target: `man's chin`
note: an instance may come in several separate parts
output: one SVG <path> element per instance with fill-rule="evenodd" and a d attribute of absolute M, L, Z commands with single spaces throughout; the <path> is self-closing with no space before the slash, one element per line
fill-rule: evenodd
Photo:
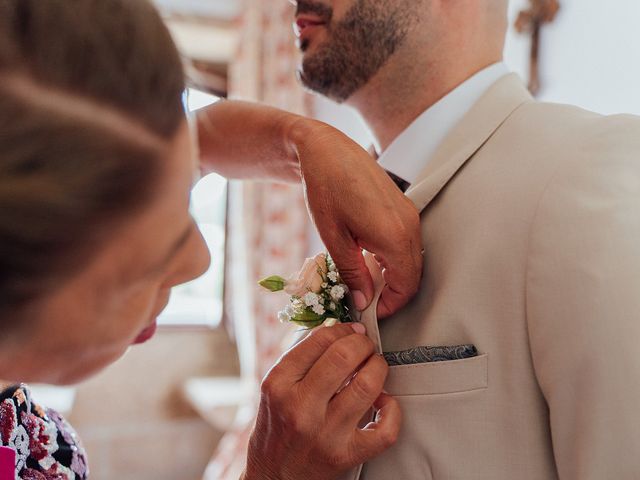
<path fill-rule="evenodd" d="M 299 69 L 297 73 L 298 79 L 304 88 L 308 91 L 312 93 L 321 95 L 336 103 L 341 104 L 347 101 L 349 97 L 334 94 L 330 85 L 320 83 L 311 78 L 304 73 L 303 69 Z"/>

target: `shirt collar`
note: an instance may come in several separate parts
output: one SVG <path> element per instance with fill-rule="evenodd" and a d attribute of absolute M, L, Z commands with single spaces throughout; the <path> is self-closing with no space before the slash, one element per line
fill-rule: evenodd
<path fill-rule="evenodd" d="M 391 144 L 378 159 L 379 163 L 384 169 L 393 173 L 410 183 L 414 183 L 446 136 L 489 88 L 494 82 L 510 72 L 504 63 L 499 62 L 480 71 L 465 81 L 417 117 Z"/>

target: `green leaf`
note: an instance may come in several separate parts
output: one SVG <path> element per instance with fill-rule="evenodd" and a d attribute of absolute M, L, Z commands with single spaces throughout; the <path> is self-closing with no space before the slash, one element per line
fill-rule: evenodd
<path fill-rule="evenodd" d="M 312 322 L 308 321 L 302 322 L 304 321 L 297 321 L 293 319 L 290 321 L 306 329 L 312 329 L 317 327 L 321 325 L 324 321 L 323 319 L 316 321 Z"/>
<path fill-rule="evenodd" d="M 278 275 L 274 275 L 266 278 L 258 282 L 260 286 L 272 292 L 277 292 L 283 290 L 286 284 L 286 280 Z"/>
<path fill-rule="evenodd" d="M 305 308 L 305 309 L 295 315 L 292 320 L 303 322 L 313 322 L 321 320 L 322 322 L 326 316 L 319 315 L 314 312 L 309 308 Z"/>
<path fill-rule="evenodd" d="M 317 314 L 310 309 L 306 308 L 301 312 L 297 313 L 294 317 L 291 318 L 291 322 L 303 327 L 310 329 L 314 328 L 322 324 L 325 320 L 325 316 Z"/>

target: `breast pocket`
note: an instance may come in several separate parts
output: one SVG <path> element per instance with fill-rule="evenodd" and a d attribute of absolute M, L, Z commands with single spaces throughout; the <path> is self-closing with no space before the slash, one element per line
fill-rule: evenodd
<path fill-rule="evenodd" d="M 432 395 L 465 392 L 484 389 L 488 388 L 488 354 L 484 354 L 466 359 L 394 366 L 389 367 L 389 372 L 385 386 L 385 391 L 394 396 L 409 396 Z"/>

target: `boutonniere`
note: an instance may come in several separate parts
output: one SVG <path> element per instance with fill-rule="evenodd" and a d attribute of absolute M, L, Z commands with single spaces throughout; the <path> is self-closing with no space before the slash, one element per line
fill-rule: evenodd
<path fill-rule="evenodd" d="M 320 325 L 330 326 L 343 322 L 350 322 L 349 309 L 346 303 L 347 286 L 343 283 L 335 264 L 328 254 L 320 253 L 314 257 L 307 259 L 298 274 L 285 278 L 275 275 L 266 278 L 260 281 L 259 285 L 272 292 L 283 291 L 290 295 L 290 301 L 283 310 L 278 313 L 278 318 L 282 323 L 292 322 L 308 329 L 314 328 Z"/>

